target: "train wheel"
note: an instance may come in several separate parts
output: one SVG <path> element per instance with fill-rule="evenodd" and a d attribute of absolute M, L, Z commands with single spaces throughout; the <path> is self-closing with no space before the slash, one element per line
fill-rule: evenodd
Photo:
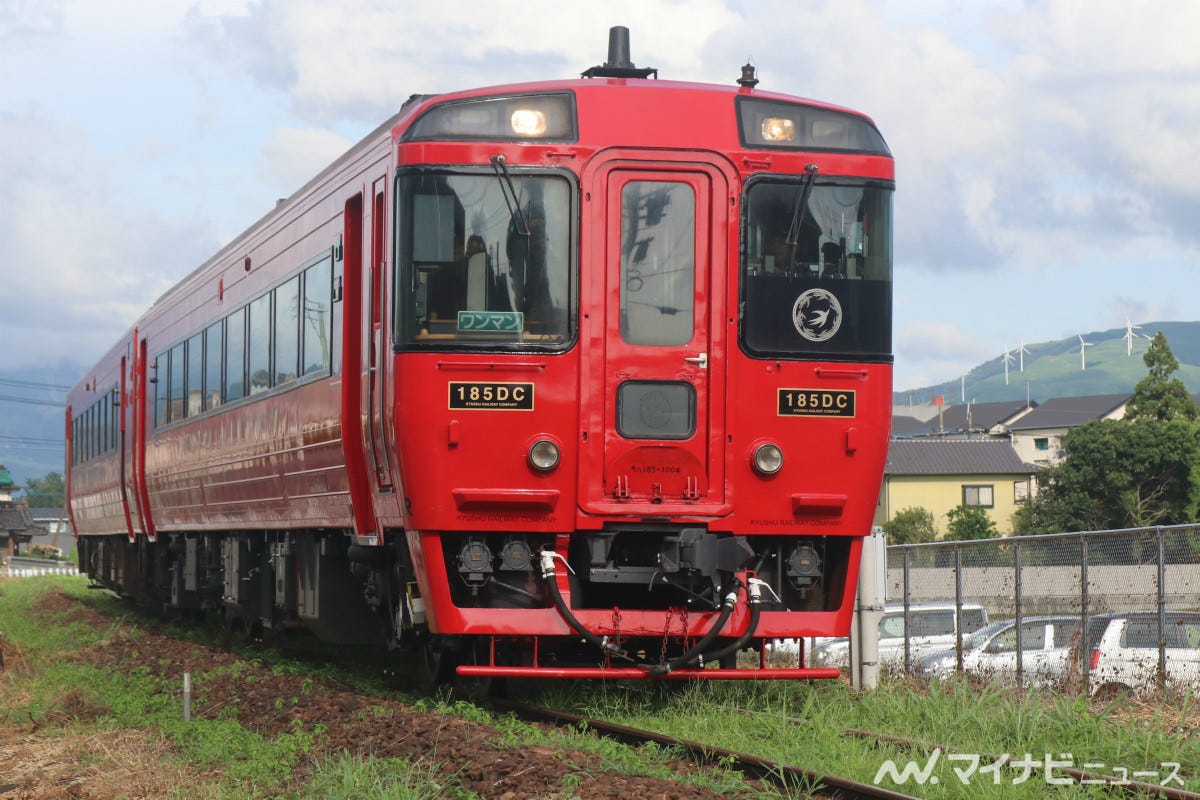
<path fill-rule="evenodd" d="M 425 688 L 432 690 L 453 682 L 455 678 L 455 670 L 461 658 L 461 643 L 456 637 L 444 636 L 426 633 L 420 637 L 420 648 L 423 668 L 422 681 Z"/>
<path fill-rule="evenodd" d="M 508 697 L 508 680 L 498 677 L 458 677 L 456 683 L 468 697 L 477 700 L 483 700 L 493 697 Z M 492 657 L 489 637 L 483 636 L 475 639 L 474 643 L 467 648 L 468 652 L 464 654 L 463 662 L 478 665 L 488 665 Z M 509 662 L 506 649 L 501 646 L 496 653 L 497 664 L 504 664 Z"/>

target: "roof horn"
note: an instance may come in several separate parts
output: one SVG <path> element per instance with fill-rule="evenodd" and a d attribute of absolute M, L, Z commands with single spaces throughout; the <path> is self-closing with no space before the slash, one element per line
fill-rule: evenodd
<path fill-rule="evenodd" d="M 609 32 L 608 61 L 602 65 L 592 67 L 582 73 L 582 77 L 587 78 L 607 77 L 620 78 L 639 78 L 658 77 L 658 68 L 637 68 L 630 59 L 630 47 L 629 28 L 622 26 L 613 26 Z"/>

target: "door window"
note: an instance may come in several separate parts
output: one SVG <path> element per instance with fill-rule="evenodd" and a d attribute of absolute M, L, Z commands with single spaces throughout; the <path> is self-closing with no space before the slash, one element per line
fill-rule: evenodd
<path fill-rule="evenodd" d="M 621 336 L 625 342 L 638 345 L 676 346 L 688 344 L 693 338 L 693 302 L 695 290 L 695 193 L 691 186 L 683 183 L 652 181 L 632 181 L 623 185 L 621 199 Z"/>

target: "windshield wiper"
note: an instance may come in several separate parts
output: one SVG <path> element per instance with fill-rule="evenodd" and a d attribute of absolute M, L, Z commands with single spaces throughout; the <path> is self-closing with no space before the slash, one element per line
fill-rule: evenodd
<path fill-rule="evenodd" d="M 490 158 L 492 167 L 500 181 L 503 195 L 515 227 L 515 232 L 519 235 L 527 237 L 531 235 L 520 206 L 516 191 L 508 169 L 505 157 L 501 155 L 495 155 Z"/>
<path fill-rule="evenodd" d="M 794 259 L 794 249 L 798 243 L 803 215 L 815 181 L 816 176 L 819 170 L 817 164 L 810 164 L 805 167 L 806 177 L 793 208 L 791 221 L 786 238 L 785 243 L 793 248 L 793 261 Z"/>

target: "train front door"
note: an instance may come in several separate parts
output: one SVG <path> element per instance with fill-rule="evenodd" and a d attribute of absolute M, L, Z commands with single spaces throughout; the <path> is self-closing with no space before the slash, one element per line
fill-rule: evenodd
<path fill-rule="evenodd" d="M 612 160 L 594 173 L 591 220 L 604 220 L 590 247 L 592 269 L 604 272 L 583 290 L 600 296 L 586 306 L 601 314 L 601 347 L 592 349 L 588 382 L 602 393 L 602 402 L 593 402 L 586 431 L 600 433 L 600 441 L 590 443 L 582 493 L 585 510 L 650 514 L 721 514 L 725 505 L 724 460 L 725 371 L 723 331 L 728 180 L 715 164 Z"/>

